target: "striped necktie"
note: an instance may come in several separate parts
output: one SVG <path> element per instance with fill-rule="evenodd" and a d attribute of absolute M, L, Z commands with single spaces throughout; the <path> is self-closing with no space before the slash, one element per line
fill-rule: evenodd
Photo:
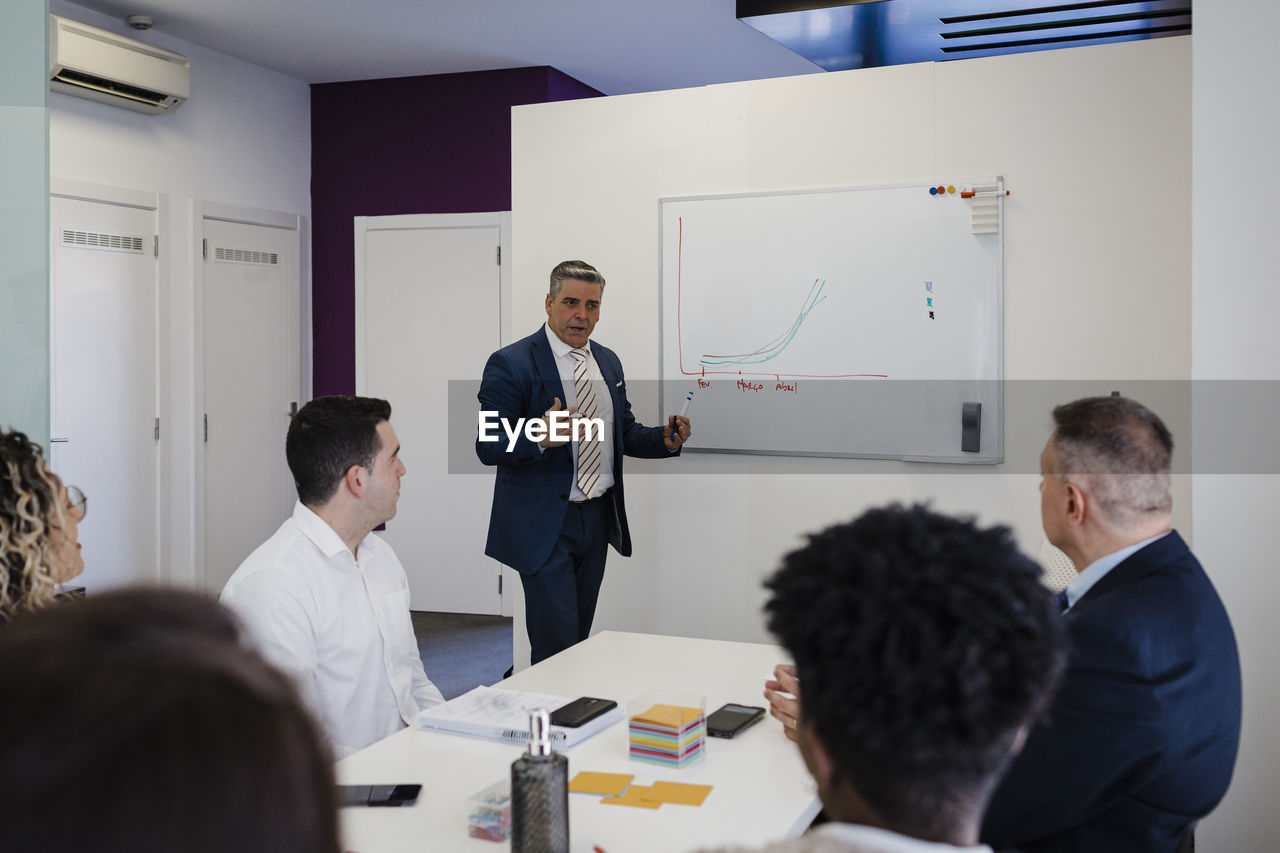
<path fill-rule="evenodd" d="M 578 412 L 579 416 L 589 419 L 597 418 L 599 412 L 595 390 L 588 373 L 589 353 L 585 348 L 573 348 L 569 354 L 575 359 L 574 380 Z M 599 480 L 600 468 L 600 449 L 603 436 L 599 435 L 593 440 L 579 444 L 576 483 L 588 500 L 592 497 L 591 491 Z"/>

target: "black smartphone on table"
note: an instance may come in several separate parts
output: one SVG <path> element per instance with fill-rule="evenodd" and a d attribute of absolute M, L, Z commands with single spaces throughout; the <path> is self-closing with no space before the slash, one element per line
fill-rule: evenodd
<path fill-rule="evenodd" d="M 404 807 L 415 804 L 422 786 L 418 784 L 402 784 L 400 785 L 338 785 L 340 806 Z"/>
<path fill-rule="evenodd" d="M 552 725 L 570 728 L 576 728 L 617 707 L 616 701 L 590 697 L 580 697 L 553 711 L 550 715 L 550 721 Z"/>
<path fill-rule="evenodd" d="M 707 732 L 710 736 L 722 738 L 731 738 L 740 732 L 754 724 L 764 717 L 765 711 L 764 707 L 742 705 L 734 703 L 727 703 L 707 717 Z"/>

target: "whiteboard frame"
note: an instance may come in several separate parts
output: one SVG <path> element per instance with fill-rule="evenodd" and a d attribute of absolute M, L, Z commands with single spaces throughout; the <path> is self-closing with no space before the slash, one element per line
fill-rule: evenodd
<path fill-rule="evenodd" d="M 995 348 L 996 376 L 992 381 L 996 382 L 998 426 L 993 457 L 953 456 L 930 456 L 841 452 L 684 447 L 683 452 L 733 455 L 871 459 L 923 463 L 935 463 L 969 465 L 995 465 L 1004 463 L 1004 413 L 1005 409 L 1004 378 L 1004 305 L 1003 292 L 1005 216 L 1004 195 L 997 195 L 997 209 L 999 259 L 996 272 L 995 303 L 1000 329 Z M 914 181 L 885 184 L 680 196 L 661 196 L 657 200 L 658 234 L 659 251 L 658 255 L 659 411 L 667 411 L 665 361 L 665 257 L 664 204 L 677 202 L 840 193 L 861 191 L 918 188 L 924 190 L 941 184 Z M 1006 189 L 1003 175 L 947 181 L 953 185 L 995 185 L 1000 193 Z"/>

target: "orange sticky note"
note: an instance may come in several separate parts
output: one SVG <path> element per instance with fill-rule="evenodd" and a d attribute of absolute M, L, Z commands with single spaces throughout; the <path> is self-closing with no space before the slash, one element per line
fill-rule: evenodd
<path fill-rule="evenodd" d="M 701 709 L 674 705 L 656 704 L 646 711 L 635 715 L 631 718 L 633 721 L 670 728 L 679 729 L 703 715 Z"/>
<path fill-rule="evenodd" d="M 711 791 L 713 786 L 659 781 L 652 784 L 650 797 L 669 803 L 693 806 L 700 806 L 705 800 Z"/>
<path fill-rule="evenodd" d="M 573 792 L 608 795 L 616 797 L 621 795 L 627 788 L 634 777 L 631 775 L 582 771 L 577 774 L 569 784 L 568 791 Z"/>
<path fill-rule="evenodd" d="M 651 809 L 658 809 L 662 804 L 662 800 L 653 798 L 651 787 L 631 785 L 624 796 L 603 798 L 600 802 L 604 804 L 628 806 Z"/>

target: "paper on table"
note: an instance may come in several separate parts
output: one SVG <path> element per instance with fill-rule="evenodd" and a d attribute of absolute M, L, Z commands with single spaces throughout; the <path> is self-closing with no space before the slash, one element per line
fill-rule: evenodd
<path fill-rule="evenodd" d="M 624 796 L 603 798 L 600 802 L 604 804 L 628 806 L 651 809 L 657 809 L 662 805 L 662 801 L 651 797 L 652 789 L 648 787 L 631 785 L 627 790 Z"/>
<path fill-rule="evenodd" d="M 714 786 L 658 781 L 651 786 L 651 792 L 648 797 L 669 803 L 693 806 L 700 806 L 705 800 Z"/>
<path fill-rule="evenodd" d="M 568 791 L 573 792 L 619 796 L 624 792 L 634 777 L 634 775 L 581 771 L 569 782 Z"/>
<path fill-rule="evenodd" d="M 417 718 L 417 724 L 422 729 L 479 738 L 522 743 L 527 740 L 529 711 L 540 707 L 552 711 L 568 703 L 569 699 L 549 695 L 480 686 L 447 702 L 421 711 Z M 552 725 L 550 735 L 553 746 L 561 750 L 571 747 L 623 719 L 623 710 L 616 707 L 576 728 Z"/>
<path fill-rule="evenodd" d="M 656 809 L 664 803 L 684 805 L 697 807 L 703 803 L 711 791 L 713 786 L 659 781 L 650 786 L 629 785 L 623 795 L 601 799 L 602 804 L 623 805 L 643 808 Z M 596 774 L 604 776 L 615 774 Z"/>

